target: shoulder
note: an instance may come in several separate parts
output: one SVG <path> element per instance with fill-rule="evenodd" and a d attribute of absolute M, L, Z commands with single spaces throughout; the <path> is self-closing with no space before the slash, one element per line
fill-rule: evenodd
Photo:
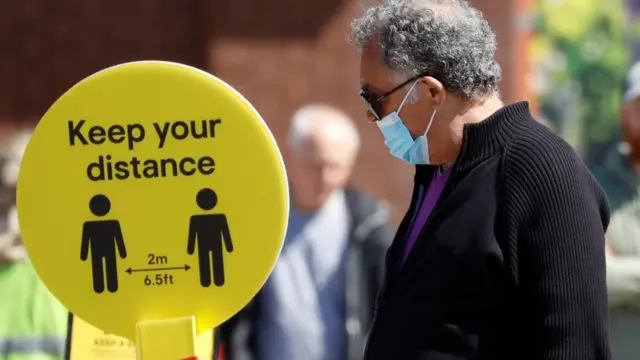
<path fill-rule="evenodd" d="M 372 239 L 370 235 L 376 232 L 376 230 L 387 227 L 389 223 L 389 213 L 388 206 L 384 203 L 368 195 L 353 187 L 349 187 L 345 189 L 345 196 L 346 202 L 351 218 L 354 238 L 359 239 L 365 242 Z M 374 241 L 384 241 L 384 245 L 388 245 L 387 239 L 380 239 L 373 237 Z"/>
<path fill-rule="evenodd" d="M 51 294 L 38 275 L 30 260 L 27 258 L 18 261 L 9 265 L 8 277 L 13 277 L 12 281 L 5 281 L 6 284 L 11 286 L 15 284 L 15 288 L 8 291 L 18 298 L 22 297 L 27 298 L 32 298 L 36 297 L 38 301 L 54 305 L 54 306 L 64 310 L 64 308 L 55 297 Z"/>
<path fill-rule="evenodd" d="M 522 133 L 511 142 L 506 148 L 503 161 L 504 171 L 504 181 L 512 201 L 521 202 L 522 206 L 532 210 L 543 210 L 551 204 L 566 207 L 563 211 L 572 211 L 571 206 L 592 206 L 602 214 L 608 217 L 609 207 L 607 199 L 602 189 L 580 157 L 568 143 L 544 126 L 537 124 L 532 124 L 529 131 Z"/>
<path fill-rule="evenodd" d="M 373 214 L 381 209 L 386 210 L 386 206 L 381 202 L 354 187 L 350 186 L 344 189 L 344 191 L 347 207 L 352 216 L 358 220 L 362 220 Z"/>
<path fill-rule="evenodd" d="M 537 173 L 550 175 L 563 173 L 567 167 L 574 168 L 582 168 L 586 169 L 586 167 L 578 155 L 569 144 L 549 129 L 539 124 L 531 124 L 527 131 L 523 131 L 509 143 L 505 151 L 505 164 L 511 169 L 518 171 L 534 171 Z"/>
<path fill-rule="evenodd" d="M 39 281 L 39 278 L 32 264 L 28 258 L 24 258 L 10 263 L 6 266 L 0 267 L 0 270 L 4 270 L 0 274 L 6 274 L 9 276 L 14 276 L 20 278 L 24 280 L 35 280 Z"/>
<path fill-rule="evenodd" d="M 566 187 L 578 185 L 575 181 L 590 183 L 595 181 L 586 166 L 571 146 L 561 138 L 542 125 L 533 124 L 528 132 L 523 132 L 509 143 L 505 151 L 503 160 L 505 175 L 505 180 L 520 183 L 527 186 L 530 191 L 543 190 L 551 190 L 559 186 Z"/>

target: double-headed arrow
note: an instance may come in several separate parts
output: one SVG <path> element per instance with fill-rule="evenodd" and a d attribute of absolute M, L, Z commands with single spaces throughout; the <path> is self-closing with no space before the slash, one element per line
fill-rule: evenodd
<path fill-rule="evenodd" d="M 134 272 L 147 272 L 158 271 L 173 270 L 177 270 L 184 269 L 182 270 L 187 271 L 191 268 L 189 265 L 185 264 L 184 266 L 176 267 L 155 268 L 151 268 L 135 269 L 129 268 L 125 271 L 130 274 Z"/>

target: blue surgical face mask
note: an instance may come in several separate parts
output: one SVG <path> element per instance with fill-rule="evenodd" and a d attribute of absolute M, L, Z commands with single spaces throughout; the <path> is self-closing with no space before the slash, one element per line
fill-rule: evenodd
<path fill-rule="evenodd" d="M 376 122 L 383 135 L 387 147 L 392 155 L 414 165 L 421 164 L 430 164 L 430 158 L 427 134 L 431 126 L 437 110 L 433 111 L 424 134 L 414 140 L 399 115 L 399 113 L 408 97 L 411 93 L 418 82 L 418 79 L 412 85 L 396 111 L 392 112 L 381 119 L 380 121 Z"/>

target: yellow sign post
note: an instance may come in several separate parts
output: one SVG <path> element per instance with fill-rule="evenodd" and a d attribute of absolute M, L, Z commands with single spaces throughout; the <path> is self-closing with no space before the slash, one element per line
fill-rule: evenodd
<path fill-rule="evenodd" d="M 37 272 L 52 293 L 76 315 L 104 331 L 135 341 L 139 360 L 169 360 L 192 359 L 195 355 L 195 336 L 222 323 L 244 307 L 265 282 L 278 257 L 286 229 L 289 203 L 285 169 L 277 146 L 267 126 L 252 106 L 230 86 L 209 74 L 185 65 L 155 61 L 145 61 L 118 65 L 99 72 L 79 82 L 53 104 L 38 124 L 24 154 L 19 177 L 17 201 L 20 226 L 27 250 Z"/>
<path fill-rule="evenodd" d="M 76 316 L 69 314 L 69 326 L 67 340 L 67 351 L 65 357 L 66 360 L 135 360 L 137 357 L 135 343 L 130 340 L 114 335 L 108 333 L 95 327 Z M 205 360 L 217 360 L 215 356 L 214 339 L 214 332 L 212 328 L 197 336 L 196 343 L 196 348 L 195 352 L 198 359 Z"/>

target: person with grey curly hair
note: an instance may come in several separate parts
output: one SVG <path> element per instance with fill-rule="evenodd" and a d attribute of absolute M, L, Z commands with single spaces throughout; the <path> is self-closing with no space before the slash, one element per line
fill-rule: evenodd
<path fill-rule="evenodd" d="M 352 22 L 353 39 L 361 52 L 361 93 L 369 120 L 377 125 L 390 154 L 416 167 L 411 203 L 388 252 L 384 283 L 379 292 L 364 360 L 552 360 L 610 360 L 608 313 L 605 267 L 605 237 L 610 211 L 607 198 L 575 151 L 552 131 L 532 118 L 527 101 L 503 105 L 498 88 L 502 70 L 494 59 L 497 39 L 482 13 L 463 0 L 383 0 Z"/>

